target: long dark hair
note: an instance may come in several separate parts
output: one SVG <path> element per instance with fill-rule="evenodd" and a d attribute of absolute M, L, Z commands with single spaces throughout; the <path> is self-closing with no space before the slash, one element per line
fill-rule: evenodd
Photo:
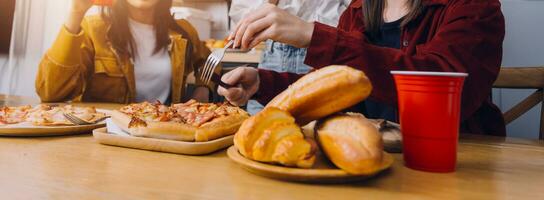
<path fill-rule="evenodd" d="M 386 0 L 365 0 L 362 7 L 364 15 L 364 22 L 367 32 L 372 34 L 376 34 L 384 22 L 383 18 L 383 14 L 385 7 Z M 409 7 L 410 11 L 408 13 L 403 19 L 401 23 L 401 28 L 407 24 L 412 20 L 416 18 L 420 14 L 423 9 L 422 5 L 421 0 L 408 0 Z"/>
<path fill-rule="evenodd" d="M 137 56 L 136 43 L 129 27 L 129 19 L 128 4 L 126 0 L 117 0 L 112 7 L 104 7 L 102 10 L 102 17 L 109 26 L 107 33 L 107 39 L 118 54 L 132 57 Z M 156 46 L 154 50 L 155 54 L 163 50 L 167 49 L 169 44 L 171 43 L 169 35 L 169 31 L 172 30 L 182 35 L 183 38 L 187 39 L 187 52 L 189 56 L 192 51 L 192 47 L 191 40 L 188 33 L 183 28 L 179 26 L 174 18 L 170 13 L 170 9 L 172 5 L 172 0 L 161 0 L 156 4 L 153 23 L 156 35 Z M 186 55 L 186 60 L 191 57 Z M 188 60 L 186 63 L 190 63 Z"/>

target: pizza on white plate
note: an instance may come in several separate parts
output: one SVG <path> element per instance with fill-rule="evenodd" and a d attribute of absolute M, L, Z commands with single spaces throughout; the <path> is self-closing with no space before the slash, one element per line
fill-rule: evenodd
<path fill-rule="evenodd" d="M 164 105 L 159 102 L 153 103 L 145 102 L 126 106 L 116 111 L 112 112 L 112 118 L 113 122 L 127 132 L 134 136 L 155 138 L 175 140 L 204 142 L 227 136 L 232 135 L 236 132 L 244 120 L 249 119 L 249 114 L 240 108 L 231 105 L 227 103 L 200 103 L 193 100 L 187 102 L 168 106 Z"/>
<path fill-rule="evenodd" d="M 36 126 L 71 126 L 76 125 L 64 117 L 65 112 L 71 114 L 87 122 L 94 122 L 107 116 L 105 113 L 99 112 L 93 107 L 78 107 L 70 105 L 65 105 L 61 106 L 57 105 L 51 105 L 41 104 L 33 107 L 31 106 L 7 107 L 9 106 L 0 107 L 0 125 L 7 125 L 28 122 Z"/>
<path fill-rule="evenodd" d="M 23 106 L 13 107 L 4 106 L 0 107 L 0 125 L 5 125 L 21 123 L 25 121 L 29 110 L 33 107 L 28 105 L 27 106 Z"/>

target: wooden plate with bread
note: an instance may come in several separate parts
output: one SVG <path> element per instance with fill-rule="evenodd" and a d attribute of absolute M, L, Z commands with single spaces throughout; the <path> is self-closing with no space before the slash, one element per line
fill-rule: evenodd
<path fill-rule="evenodd" d="M 362 174 L 351 174 L 334 166 L 323 157 L 319 156 L 317 158 L 314 167 L 309 169 L 286 167 L 259 162 L 246 158 L 240 154 L 235 146 L 231 146 L 227 151 L 229 158 L 238 164 L 243 168 L 255 174 L 266 177 L 276 179 L 295 182 L 314 183 L 343 183 L 361 181 L 375 176 L 391 167 L 394 161 L 392 155 L 384 152 L 384 161 L 380 168 L 372 173 Z"/>
<path fill-rule="evenodd" d="M 393 162 L 393 157 L 383 151 L 384 147 L 382 137 L 376 125 L 360 113 L 338 113 L 368 98 L 372 90 L 372 86 L 369 80 L 363 72 L 346 66 L 329 66 L 313 72 L 301 78 L 271 101 L 262 111 L 244 121 L 234 137 L 234 147 L 228 150 L 228 154 L 231 159 L 250 171 L 260 175 L 284 180 L 306 182 L 344 182 L 365 179 L 389 168 Z M 305 136 L 301 127 L 313 121 L 317 121 L 312 137 Z"/>

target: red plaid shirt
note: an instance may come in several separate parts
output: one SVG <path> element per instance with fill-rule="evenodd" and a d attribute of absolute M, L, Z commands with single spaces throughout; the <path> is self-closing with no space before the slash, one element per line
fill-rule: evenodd
<path fill-rule="evenodd" d="M 470 74 L 466 80 L 462 98 L 462 132 L 505 136 L 505 126 L 501 111 L 492 103 L 490 97 L 492 86 L 499 72 L 502 58 L 502 45 L 505 33 L 505 24 L 499 0 L 422 0 L 425 8 L 420 16 L 402 28 L 400 49 L 396 49 L 381 47 L 371 44 L 365 34 L 362 8 L 363 0 L 354 0 L 349 7 L 343 14 L 337 28 L 332 27 L 316 22 L 314 31 L 305 63 L 317 69 L 334 64 L 347 65 L 364 71 L 372 82 L 374 90 L 370 98 L 397 107 L 397 101 L 395 85 L 390 71 L 395 70 L 457 72 L 465 72 Z M 299 78 L 301 75 L 260 70 L 261 85 L 255 99 L 265 104 Z"/>

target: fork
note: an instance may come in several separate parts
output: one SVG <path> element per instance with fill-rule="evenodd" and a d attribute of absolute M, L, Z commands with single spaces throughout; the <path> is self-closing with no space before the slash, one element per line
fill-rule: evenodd
<path fill-rule="evenodd" d="M 236 86 L 225 83 L 222 81 L 220 76 L 214 73 L 216 68 L 221 61 L 224 57 L 226 50 L 227 49 L 231 47 L 234 43 L 233 39 L 226 44 L 224 48 L 214 50 L 208 57 L 202 70 L 200 74 L 200 80 L 201 80 L 207 85 L 212 81 L 216 82 L 218 84 L 222 87 L 228 89 Z"/>
<path fill-rule="evenodd" d="M 96 120 L 93 122 L 88 122 L 72 114 L 68 113 L 63 113 L 64 117 L 69 121 L 77 125 L 89 125 L 98 123 L 108 118 L 110 117 L 108 116 L 104 117 L 100 119 Z"/>

